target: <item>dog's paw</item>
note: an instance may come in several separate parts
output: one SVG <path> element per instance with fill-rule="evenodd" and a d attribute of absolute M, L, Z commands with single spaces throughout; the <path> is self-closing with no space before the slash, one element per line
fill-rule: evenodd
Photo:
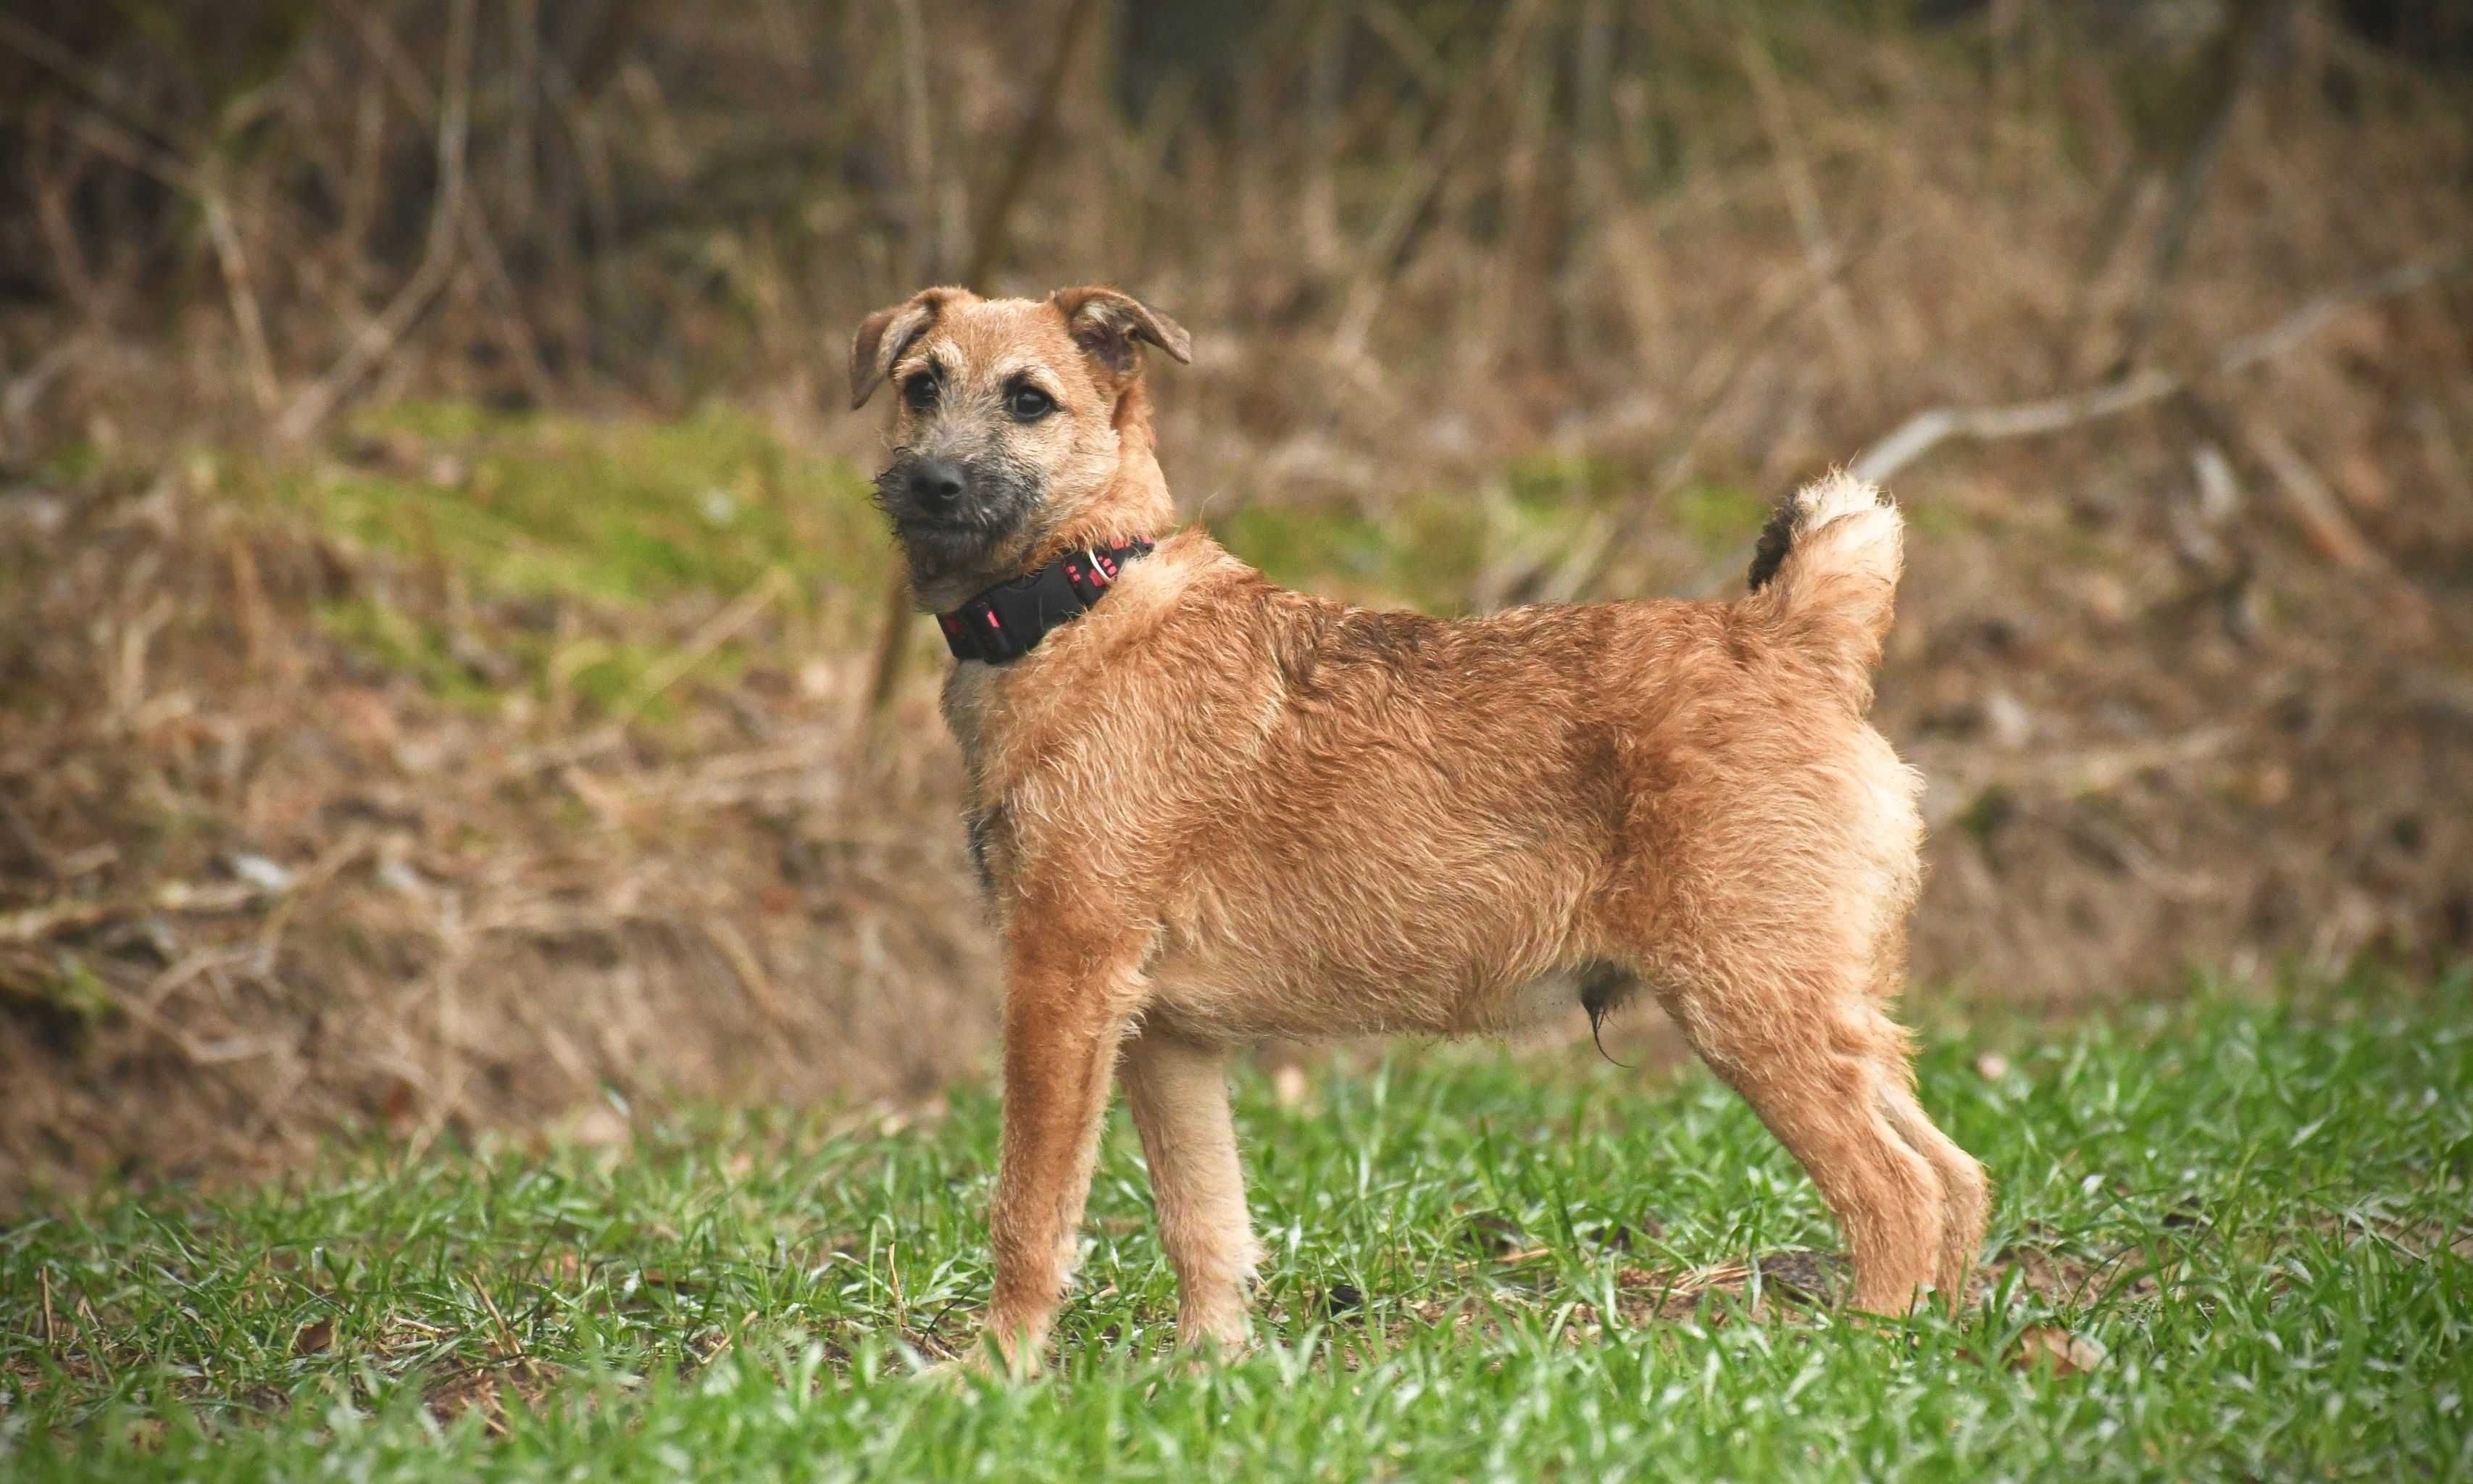
<path fill-rule="evenodd" d="M 947 1359 L 922 1368 L 913 1373 L 913 1379 L 924 1385 L 956 1391 L 968 1390 L 994 1373 L 993 1368 L 985 1359 L 975 1355 L 965 1355 Z"/>
<path fill-rule="evenodd" d="M 1043 1369 L 1040 1347 L 1020 1345 L 1009 1352 L 1002 1352 L 990 1332 L 983 1329 L 964 1351 L 915 1373 L 918 1378 L 937 1384 L 965 1385 L 985 1378 L 1023 1381 L 1039 1376 Z"/>
<path fill-rule="evenodd" d="M 1183 1319 L 1178 1326 L 1177 1347 L 1199 1364 L 1238 1358 L 1255 1348 L 1255 1339 L 1243 1315 L 1208 1320 Z"/>

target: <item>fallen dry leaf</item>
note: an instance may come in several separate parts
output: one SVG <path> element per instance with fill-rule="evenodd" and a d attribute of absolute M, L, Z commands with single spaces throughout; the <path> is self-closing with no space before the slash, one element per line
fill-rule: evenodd
<path fill-rule="evenodd" d="M 2030 1370 L 2040 1361 L 2049 1359 L 2053 1375 L 2059 1376 L 2075 1376 L 2101 1367 L 2107 1356 L 2101 1344 L 2055 1326 L 2037 1326 L 2023 1331 L 2008 1360 L 2013 1370 Z"/>

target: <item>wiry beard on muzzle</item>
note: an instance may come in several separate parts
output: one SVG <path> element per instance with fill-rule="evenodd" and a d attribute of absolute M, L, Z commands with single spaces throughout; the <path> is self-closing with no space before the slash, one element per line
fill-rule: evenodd
<path fill-rule="evenodd" d="M 1016 574 L 1008 569 L 1031 545 L 1033 517 L 1044 503 L 1044 478 L 1036 468 L 997 456 L 952 462 L 964 472 L 966 487 L 961 498 L 948 506 L 925 502 L 913 491 L 912 476 L 924 454 L 904 447 L 875 478 L 873 500 L 887 516 L 905 552 L 915 583 L 924 587 L 964 579 L 997 581 Z"/>

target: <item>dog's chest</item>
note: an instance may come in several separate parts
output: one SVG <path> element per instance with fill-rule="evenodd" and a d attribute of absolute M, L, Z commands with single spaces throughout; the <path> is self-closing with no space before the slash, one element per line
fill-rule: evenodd
<path fill-rule="evenodd" d="M 999 803 L 974 807 L 967 812 L 965 819 L 970 858 L 982 894 L 992 900 L 996 897 L 999 874 L 1010 874 L 1011 843 L 1010 820 L 1003 806 Z"/>
<path fill-rule="evenodd" d="M 948 678 L 941 696 L 941 707 L 949 730 L 971 768 L 974 779 L 980 777 L 980 761 L 983 754 L 989 712 L 994 699 L 996 671 L 985 663 L 968 662 L 957 664 Z"/>

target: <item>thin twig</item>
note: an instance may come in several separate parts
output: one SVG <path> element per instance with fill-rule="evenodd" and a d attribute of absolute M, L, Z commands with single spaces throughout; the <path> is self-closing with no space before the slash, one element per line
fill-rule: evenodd
<path fill-rule="evenodd" d="M 688 642 L 648 670 L 642 679 L 612 714 L 612 726 L 624 727 L 665 691 L 746 628 L 791 586 L 787 570 L 776 565 L 698 629 Z"/>
<path fill-rule="evenodd" d="M 2198 728 L 2152 740 L 2111 747 L 2055 751 L 1983 769 L 1970 769 L 1954 756 L 1930 771 L 1937 781 L 1923 802 L 1927 824 L 1936 829 L 1957 817 L 1994 787 L 2021 797 L 2063 802 L 2110 794 L 2146 774 L 2210 761 L 2239 745 L 2249 733 L 2242 724 L 2225 724 Z"/>
<path fill-rule="evenodd" d="M 1569 601 L 1591 589 L 1603 577 L 1620 533 L 1638 528 L 1649 512 L 1690 478 L 1702 438 L 1748 367 L 1837 282 L 1896 234 L 1875 230 L 1843 251 L 1833 248 L 1822 258 L 1806 258 L 1795 286 L 1743 335 L 1725 338 L 1685 378 L 1687 384 L 1707 380 L 1709 384 L 1669 440 L 1670 451 L 1663 465 L 1621 513 L 1598 513 L 1539 592 L 1545 601 Z M 1715 374 L 1704 374 L 1703 367 L 1716 365 Z"/>
<path fill-rule="evenodd" d="M 1307 117 L 1302 187 L 1298 194 L 1298 224 L 1303 259 L 1310 270 L 1321 273 L 1341 251 L 1336 182 L 1340 134 L 1338 121 L 1344 82 L 1342 70 L 1352 16 L 1344 6 L 1322 16 L 1309 46 L 1305 104 Z"/>
<path fill-rule="evenodd" d="M 928 101 L 927 47 L 918 0 L 894 0 L 893 8 L 900 40 L 904 117 L 905 182 L 908 198 L 908 227 L 912 239 L 914 278 L 923 283 L 935 282 L 948 255 L 948 245 L 938 240 L 933 198 L 935 185 L 932 114 Z"/>
<path fill-rule="evenodd" d="M 1825 270 L 1837 257 L 1808 156 L 1793 123 L 1792 112 L 1765 44 L 1745 30 L 1740 35 L 1740 57 L 1774 156 L 1779 181 L 1808 263 L 1812 266 L 1841 382 L 1850 390 L 1859 390 L 1870 383 L 1869 362 L 1850 299 L 1838 275 Z"/>
<path fill-rule="evenodd" d="M 276 422 L 274 432 L 282 442 L 299 443 L 324 423 L 340 402 L 392 348 L 446 284 L 456 265 L 465 183 L 476 0 L 455 0 L 449 12 L 446 72 L 436 140 L 441 183 L 429 224 L 422 257 L 413 274 L 382 312 L 357 334 L 331 369 L 294 399 Z"/>
<path fill-rule="evenodd" d="M 2199 379 L 2231 375 L 2297 346 L 2345 308 L 2404 295 L 2473 269 L 2473 254 L 2459 254 L 2398 266 L 2322 294 L 2266 329 L 2225 344 L 2194 373 L 2149 368 L 2115 382 L 2048 398 L 1990 407 L 1938 407 L 1913 416 L 1865 449 L 1848 467 L 1857 478 L 1884 482 L 1939 444 L 1953 439 L 1984 442 L 2052 433 L 2116 415 L 2168 397 Z"/>
<path fill-rule="evenodd" d="M 142 133 L 96 110 L 87 109 L 68 114 L 63 127 L 77 138 L 105 156 L 191 200 L 208 219 L 210 234 L 215 230 L 214 213 L 228 210 L 218 178 L 189 164 L 146 138 Z M 281 218 L 277 230 L 309 231 L 311 224 L 278 193 L 266 206 Z M 219 257 L 225 245 L 216 243 Z"/>
<path fill-rule="evenodd" d="M 1446 94 L 1434 142 L 1400 187 L 1371 235 L 1331 340 L 1333 357 L 1344 363 L 1358 358 L 1397 275 L 1398 259 L 1416 225 L 1456 163 L 1487 104 L 1506 86 L 1514 65 L 1525 52 L 1527 34 L 1542 8 L 1538 0 L 1522 0 L 1504 18 L 1485 78 L 1477 86 Z"/>
<path fill-rule="evenodd" d="M 542 358 L 523 300 L 497 247 L 484 203 L 468 193 L 463 213 L 463 234 L 468 251 L 499 306 L 502 337 L 509 344 L 528 391 L 537 402 L 546 404 L 557 398 L 557 385 Z"/>
<path fill-rule="evenodd" d="M 268 345 L 260 306 L 252 279 L 245 252 L 221 189 L 209 189 L 202 202 L 208 230 L 238 332 L 253 396 L 261 416 L 273 414 L 280 399 L 280 388 Z"/>
<path fill-rule="evenodd" d="M 497 1328 L 506 1351 L 507 1358 L 519 1360 L 528 1358 L 525 1347 L 477 1275 L 467 1274 L 468 1282 Z"/>
<path fill-rule="evenodd" d="M 2312 541 L 2325 555 L 2345 567 L 2364 571 L 2385 568 L 2386 561 L 2345 512 L 2341 500 L 2302 455 L 2270 422 L 2262 422 L 2247 431 L 2246 441 L 2293 507 Z"/>
<path fill-rule="evenodd" d="M 535 127 L 540 92 L 540 0 L 516 0 L 507 7 L 509 41 L 514 54 L 507 141 L 502 163 L 501 203 L 513 211 L 533 203 L 536 156 Z"/>
<path fill-rule="evenodd" d="M 6 438 L 0 438 L 0 451 L 5 451 L 27 435 L 26 422 L 45 393 L 80 359 L 88 354 L 93 345 L 87 333 L 81 331 L 64 337 L 42 352 L 24 371 L 13 374 L 0 384 L 0 425 L 6 425 Z"/>
<path fill-rule="evenodd" d="M 897 1334 L 905 1334 L 909 1331 L 906 1298 L 899 1270 L 899 1239 L 897 1234 L 889 1241 L 888 1261 L 889 1286 L 894 1304 Z"/>
<path fill-rule="evenodd" d="M 2098 287 L 2126 237 L 2151 183 L 2149 167 L 2143 154 L 2133 149 L 2099 207 L 2097 219 L 2074 272 L 2070 299 L 2053 347 L 2053 375 L 2057 380 L 2074 376 Z"/>
<path fill-rule="evenodd" d="M 898 556 L 884 591 L 867 694 L 867 708 L 870 718 L 880 718 L 886 711 L 899 686 L 907 654 L 912 607 L 910 587 L 905 564 Z"/>
<path fill-rule="evenodd" d="M 1367 0 L 1356 10 L 1369 30 L 1388 45 L 1397 60 L 1409 72 L 1419 88 L 1430 97 L 1450 92 L 1453 81 L 1448 66 L 1417 26 L 1390 0 Z"/>
<path fill-rule="evenodd" d="M 276 962 L 282 937 L 299 910 L 341 873 L 372 852 L 374 844 L 365 830 L 350 827 L 325 848 L 306 869 L 296 874 L 261 924 L 253 954 L 261 973 L 272 973 Z"/>
<path fill-rule="evenodd" d="M 67 84 L 95 108 L 115 116 L 125 115 L 131 100 L 125 95 L 131 90 L 107 68 L 89 67 L 76 53 L 40 30 L 0 11 L 0 43 Z M 140 120 L 127 120 L 123 126 L 139 134 L 161 134 Z"/>
<path fill-rule="evenodd" d="M 748 996 L 765 1019 L 778 1028 L 787 1026 L 791 1021 L 773 981 L 742 933 L 726 918 L 716 916 L 708 919 L 701 924 L 706 935 L 727 962 Z"/>
<path fill-rule="evenodd" d="M 2191 230 L 2205 203 L 2233 120 L 2255 74 L 2288 29 L 2293 7 L 2290 0 L 2251 0 L 2234 7 L 2221 42 L 2221 56 L 2206 64 L 2214 70 L 2208 112 L 2174 171 L 2172 193 L 2154 242 L 2145 284 L 2131 313 L 2116 366 L 2125 369 L 2139 362 L 2163 317 L 2167 297 L 2177 275 Z"/>
<path fill-rule="evenodd" d="M 117 898 L 71 898 L 0 914 L 0 945 L 36 944 L 59 932 L 81 928 L 149 910 L 172 913 L 212 915 L 240 910 L 269 894 L 243 882 L 196 884 L 176 880 L 159 883 L 151 893 Z"/>
<path fill-rule="evenodd" d="M 177 157 L 98 111 L 84 110 L 68 115 L 65 127 L 82 141 L 106 156 L 202 203 L 210 193 L 197 173 Z"/>
<path fill-rule="evenodd" d="M 108 295 L 88 265 L 69 202 L 84 170 L 81 166 L 66 183 L 60 180 L 49 168 L 38 171 L 33 183 L 36 217 L 52 255 L 54 271 L 66 298 L 79 309 L 90 325 L 100 327 L 108 319 Z"/>
<path fill-rule="evenodd" d="M 658 698 L 759 616 L 770 604 L 791 586 L 786 571 L 776 566 L 701 626 L 682 647 L 649 669 L 634 690 L 619 702 L 608 720 L 585 732 L 547 745 L 519 752 L 494 775 L 493 782 L 513 782 L 566 767 L 618 748 L 625 739 L 627 726 Z"/>
<path fill-rule="evenodd" d="M 57 881 L 63 877 L 60 852 L 42 838 L 29 820 L 4 796 L 0 796 L 0 829 L 5 829 L 27 860 L 44 878 Z"/>
<path fill-rule="evenodd" d="M 360 5 L 353 8 L 366 50 L 417 122 L 435 128 L 439 115 L 439 98 L 376 6 Z"/>

